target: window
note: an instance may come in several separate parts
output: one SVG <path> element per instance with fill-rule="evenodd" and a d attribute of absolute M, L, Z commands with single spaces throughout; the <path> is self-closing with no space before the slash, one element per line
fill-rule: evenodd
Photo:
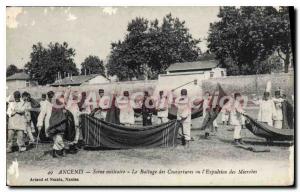
<path fill-rule="evenodd" d="M 213 78 L 214 74 L 214 72 L 210 72 L 210 78 Z"/>

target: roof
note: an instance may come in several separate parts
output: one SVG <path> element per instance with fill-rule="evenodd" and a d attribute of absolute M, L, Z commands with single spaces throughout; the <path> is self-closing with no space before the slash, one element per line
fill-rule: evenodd
<path fill-rule="evenodd" d="M 204 60 L 202 61 L 189 62 L 175 63 L 170 65 L 166 70 L 167 71 L 179 71 L 196 70 L 200 70 L 216 68 L 218 64 L 219 63 L 215 60 Z"/>
<path fill-rule="evenodd" d="M 63 78 L 62 80 L 58 82 L 57 80 L 55 83 L 51 84 L 52 86 L 67 85 L 79 85 L 96 77 L 100 75 L 98 74 L 93 74 L 89 75 L 83 75 L 68 77 Z"/>
<path fill-rule="evenodd" d="M 21 73 L 15 73 L 15 74 L 10 76 L 5 79 L 7 80 L 29 80 L 30 79 L 29 75 L 24 72 L 19 72 Z"/>

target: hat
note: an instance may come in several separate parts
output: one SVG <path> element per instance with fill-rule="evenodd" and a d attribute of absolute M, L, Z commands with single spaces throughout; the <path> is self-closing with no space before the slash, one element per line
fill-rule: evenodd
<path fill-rule="evenodd" d="M 25 91 L 25 92 L 22 93 L 22 97 L 30 97 L 30 94 L 29 93 Z"/>
<path fill-rule="evenodd" d="M 129 92 L 128 91 L 124 91 L 123 94 L 125 96 L 129 96 Z"/>
<path fill-rule="evenodd" d="M 182 89 L 181 91 L 181 95 L 187 95 L 187 90 L 186 89 Z"/>
<path fill-rule="evenodd" d="M 104 93 L 104 90 L 103 89 L 99 89 L 99 93 Z"/>
<path fill-rule="evenodd" d="M 50 99 L 53 98 L 54 94 L 54 92 L 52 91 L 51 91 L 47 92 L 48 99 L 49 97 Z"/>
<path fill-rule="evenodd" d="M 264 96 L 270 96 L 270 92 L 264 92 Z"/>
<path fill-rule="evenodd" d="M 20 98 L 21 97 L 21 93 L 18 91 L 16 91 L 13 93 L 15 99 L 16 98 Z"/>

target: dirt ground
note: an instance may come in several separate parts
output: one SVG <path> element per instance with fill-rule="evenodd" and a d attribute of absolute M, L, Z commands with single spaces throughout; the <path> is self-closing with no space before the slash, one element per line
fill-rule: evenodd
<path fill-rule="evenodd" d="M 25 152 L 21 153 L 16 152 L 7 154 L 7 164 L 9 165 L 13 160 L 18 159 L 19 164 L 28 165 L 32 165 L 43 168 L 43 167 L 48 168 L 52 166 L 56 167 L 59 161 L 61 166 L 67 165 L 70 166 L 80 166 L 89 165 L 92 160 L 93 165 L 99 165 L 103 166 L 115 164 L 143 164 L 146 162 L 153 165 L 180 165 L 191 164 L 194 162 L 214 160 L 226 160 L 230 161 L 249 160 L 254 160 L 272 161 L 276 160 L 283 161 L 288 161 L 289 155 L 289 143 L 275 143 L 271 146 L 266 143 L 265 139 L 256 137 L 246 129 L 242 129 L 242 136 L 244 139 L 245 143 L 260 149 L 270 149 L 270 152 L 255 153 L 242 149 L 236 147 L 232 145 L 232 138 L 233 132 L 230 130 L 231 126 L 226 126 L 220 125 L 217 133 L 208 140 L 204 139 L 203 135 L 204 135 L 203 131 L 197 130 L 192 130 L 192 136 L 195 140 L 190 142 L 190 146 L 188 149 L 184 148 L 180 145 L 180 140 L 178 140 L 178 146 L 174 148 L 133 149 L 123 150 L 107 150 L 103 151 L 95 150 L 80 150 L 76 155 L 68 155 L 62 159 L 55 159 L 48 155 L 44 156 L 38 160 L 34 160 L 34 158 L 43 155 L 43 151 L 51 150 L 52 144 L 39 144 L 37 148 L 33 148 Z"/>
<path fill-rule="evenodd" d="M 171 148 L 132 149 L 124 150 L 81 150 L 75 155 L 68 154 L 65 158 L 53 158 L 49 155 L 39 157 L 46 151 L 51 150 L 52 144 L 39 144 L 37 148 L 33 148 L 25 152 L 21 153 L 16 152 L 7 154 L 7 167 L 9 168 L 13 161 L 18 161 L 19 168 L 24 178 L 23 183 L 27 184 L 32 175 L 39 174 L 45 175 L 48 170 L 73 169 L 77 168 L 94 171 L 94 169 L 101 170 L 124 170 L 129 171 L 135 169 L 162 169 L 166 170 L 171 169 L 218 169 L 247 168 L 260 171 L 260 175 L 254 176 L 253 183 L 265 185 L 282 184 L 282 185 L 291 184 L 292 180 L 290 177 L 293 172 L 293 152 L 293 145 L 290 143 L 275 143 L 270 145 L 262 138 L 256 137 L 246 129 L 243 129 L 241 134 L 245 143 L 259 149 L 269 149 L 271 152 L 263 152 L 257 153 L 236 147 L 232 144 L 233 136 L 232 126 L 222 125 L 218 116 L 219 128 L 215 135 L 208 140 L 204 138 L 204 132 L 193 128 L 191 133 L 194 140 L 190 142 L 190 148 L 185 148 L 181 145 L 179 139 L 177 147 Z M 222 177 L 198 177 L 204 180 L 195 181 L 192 177 L 184 177 L 178 182 L 174 177 L 175 184 L 194 185 L 220 185 L 223 181 L 225 184 L 234 184 L 236 178 L 227 181 Z M 99 185 L 110 185 L 112 181 L 111 179 L 115 178 L 114 184 L 119 183 L 123 185 L 121 177 L 100 177 L 100 180 L 93 176 L 91 181 L 88 179 L 84 184 Z M 142 184 L 153 185 L 157 185 L 157 180 L 152 180 L 143 175 L 140 177 L 141 181 L 137 181 L 132 175 L 128 175 L 128 179 L 125 184 L 132 185 Z M 162 185 L 168 185 L 173 183 L 165 181 L 163 177 L 157 177 L 160 181 Z M 237 184 L 249 184 L 246 178 L 240 177 L 236 179 L 241 179 Z M 193 123 L 195 124 L 200 119 L 196 119 Z M 281 177 L 277 177 L 278 172 L 280 172 Z M 57 185 L 54 183 L 49 183 L 49 185 Z M 86 180 L 88 177 L 82 177 Z"/>

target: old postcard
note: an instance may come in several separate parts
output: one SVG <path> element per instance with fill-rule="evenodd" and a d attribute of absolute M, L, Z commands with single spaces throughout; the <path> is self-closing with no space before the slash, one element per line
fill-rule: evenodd
<path fill-rule="evenodd" d="M 294 186 L 294 149 L 295 109 L 294 94 L 295 64 L 294 53 L 295 41 L 294 8 L 281 6 L 213 7 L 95 7 L 20 7 L 6 7 L 6 170 L 8 186 Z"/>

